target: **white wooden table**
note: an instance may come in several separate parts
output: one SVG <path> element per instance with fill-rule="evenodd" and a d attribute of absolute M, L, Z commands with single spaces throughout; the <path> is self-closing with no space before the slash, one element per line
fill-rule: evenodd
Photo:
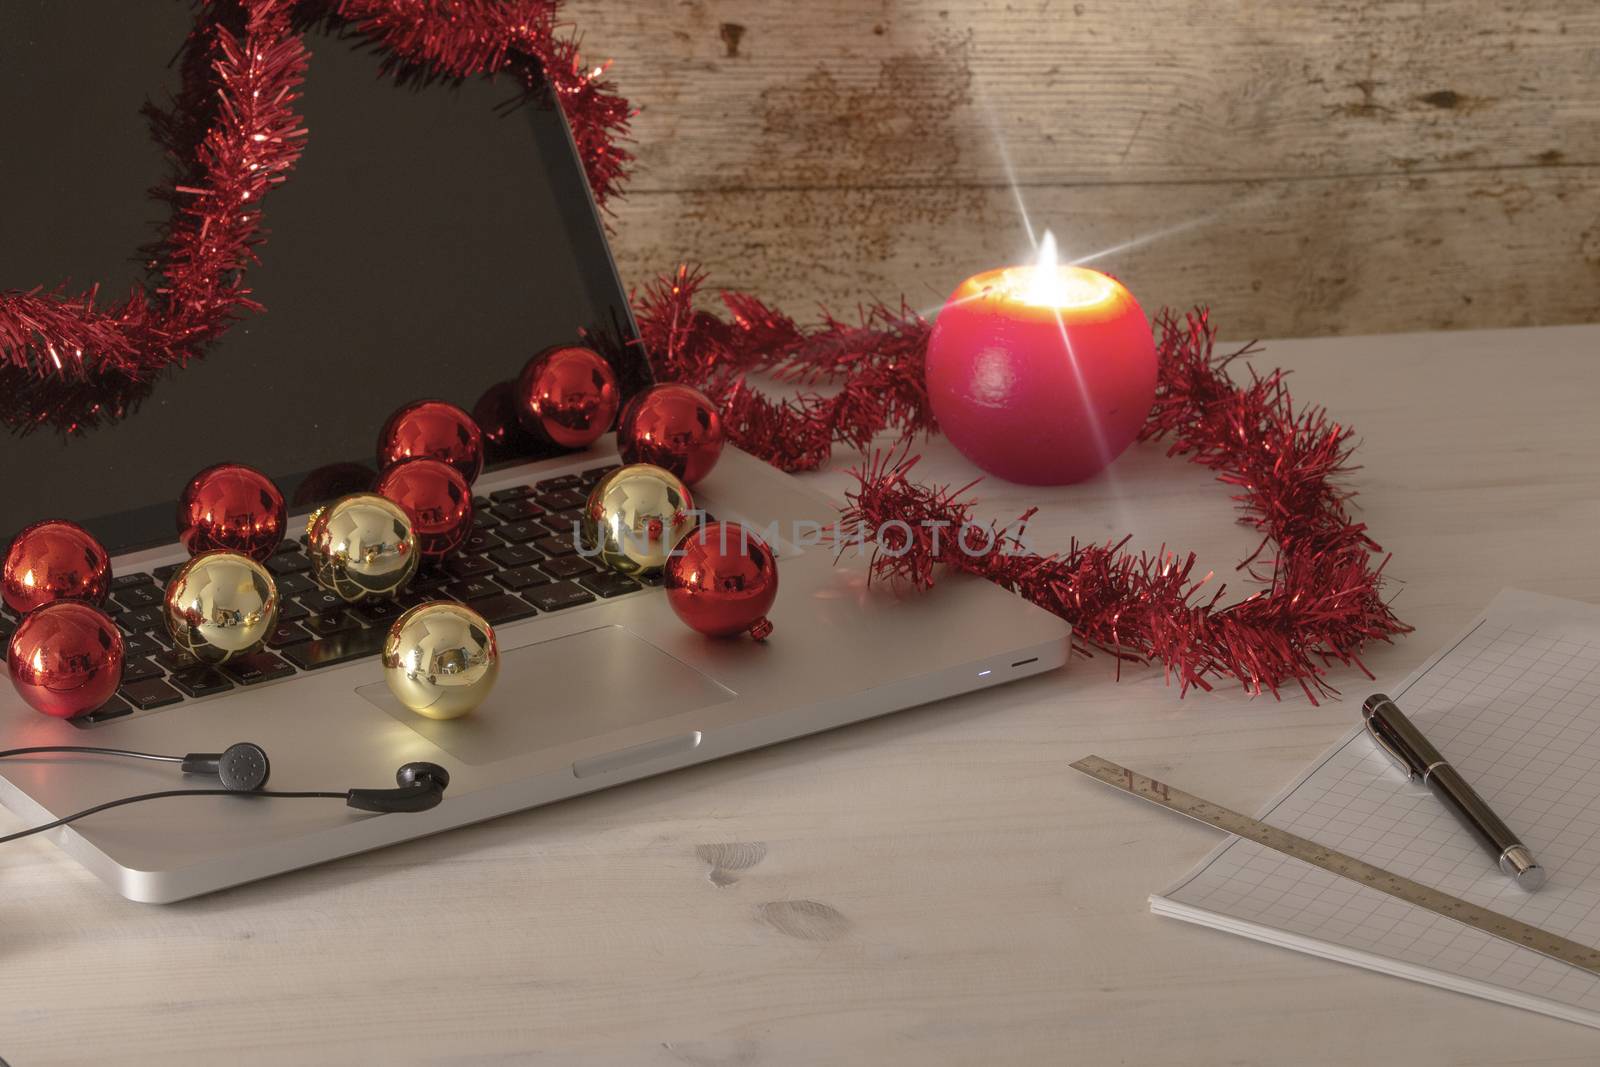
<path fill-rule="evenodd" d="M 1302 697 L 1248 699 L 1236 690 L 1178 698 L 1155 670 L 1114 673 L 1100 656 L 1055 674 L 166 908 L 122 902 L 48 844 L 32 840 L 0 850 L 0 1054 L 15 1067 L 111 1062 L 692 1064 L 971 1063 L 1411 1063 L 1594 1062 L 1600 1033 L 1150 915 L 1146 902 L 1216 843 L 1212 831 L 1114 795 L 1067 768 L 1091 750 L 1245 811 L 1253 810 L 1350 724 L 1370 684 L 1352 670 L 1334 677 L 1346 699 L 1314 708 Z M 1375 536 L 1392 552 L 1397 610 L 1418 632 L 1367 659 L 1382 682 L 1399 679 L 1506 585 L 1600 601 L 1600 326 L 1270 343 L 1259 362 L 1293 367 L 1295 390 L 1361 431 L 1359 502 Z M 1044 502 L 1033 528 L 1040 546 L 1131 531 L 1138 545 L 1192 548 L 1222 576 L 1254 545 L 1209 473 L 1147 447 L 1123 456 L 1112 480 L 1050 493 L 994 484 L 980 490 L 995 516 Z M 970 470 L 941 440 L 925 447 L 928 475 L 965 481 Z M 839 471 L 815 476 L 834 489 L 848 484 Z"/>

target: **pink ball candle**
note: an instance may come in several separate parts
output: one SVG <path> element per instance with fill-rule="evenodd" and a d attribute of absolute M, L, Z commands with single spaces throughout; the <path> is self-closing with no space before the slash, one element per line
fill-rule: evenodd
<path fill-rule="evenodd" d="M 1101 471 L 1135 439 L 1153 404 L 1158 363 L 1150 324 L 1131 293 L 1115 279 L 1087 268 L 1054 264 L 1048 237 L 1039 265 L 994 270 L 971 277 L 956 289 L 939 313 L 930 338 L 925 368 L 931 406 L 944 434 L 969 459 L 987 473 L 1021 484 L 1054 485 L 1081 481 Z"/>

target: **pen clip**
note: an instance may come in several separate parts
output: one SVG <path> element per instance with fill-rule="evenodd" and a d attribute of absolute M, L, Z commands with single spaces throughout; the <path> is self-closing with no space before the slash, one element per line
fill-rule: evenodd
<path fill-rule="evenodd" d="M 1375 717 L 1369 717 L 1364 720 L 1365 729 L 1384 754 L 1405 774 L 1407 781 L 1411 781 L 1417 776 L 1414 769 L 1401 753 L 1396 744 L 1386 736 L 1380 724 L 1381 720 Z"/>

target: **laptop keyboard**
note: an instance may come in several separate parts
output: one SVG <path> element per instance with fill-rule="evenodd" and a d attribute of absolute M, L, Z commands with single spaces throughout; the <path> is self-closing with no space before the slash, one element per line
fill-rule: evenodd
<path fill-rule="evenodd" d="M 107 606 L 124 634 L 126 655 L 122 684 L 117 695 L 102 708 L 69 721 L 84 728 L 139 711 L 157 708 L 378 655 L 392 620 L 414 605 L 443 598 L 463 602 L 497 625 L 624 595 L 658 583 L 618 575 L 579 555 L 573 539 L 589 487 L 617 466 L 609 465 L 504 489 L 474 498 L 474 531 L 459 551 L 441 563 L 424 565 L 399 598 L 348 603 L 316 585 L 309 575 L 311 564 L 298 541 L 285 542 L 265 564 L 276 580 L 280 599 L 278 623 L 262 650 L 213 668 L 172 647 L 161 611 L 163 589 L 179 564 L 115 576 Z M 15 630 L 15 620 L 0 615 L 0 644 Z"/>

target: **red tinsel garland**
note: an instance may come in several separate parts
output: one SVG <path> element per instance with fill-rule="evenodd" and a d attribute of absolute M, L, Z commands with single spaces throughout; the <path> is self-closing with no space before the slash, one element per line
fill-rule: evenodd
<path fill-rule="evenodd" d="M 700 270 L 681 266 L 675 274 L 655 281 L 634 297 L 643 344 L 658 378 L 695 384 L 720 406 L 728 439 L 787 472 L 815 469 L 827 461 L 836 442 L 864 452 L 877 434 L 894 427 L 907 436 L 934 431 L 935 424 L 927 399 L 922 368 L 930 324 L 902 304 L 898 311 L 880 303 L 864 309 L 856 325 L 828 317 L 820 324 L 806 329 L 751 295 L 724 291 L 720 295 L 732 318 L 725 320 L 694 306 L 706 278 Z M 748 385 L 747 374 L 760 371 L 790 385 L 833 387 L 827 392 L 804 391 L 794 399 L 772 400 Z"/>
<path fill-rule="evenodd" d="M 164 237 L 145 251 L 153 289 L 137 286 L 119 303 L 98 307 L 98 285 L 78 294 L 63 288 L 0 292 L 0 419 L 18 433 L 50 424 L 69 433 L 124 414 L 149 392 L 160 372 L 196 358 L 242 313 L 260 310 L 243 277 L 264 237 L 260 205 L 267 190 L 284 180 L 298 159 L 305 132 L 293 107 L 308 59 L 300 33 L 315 21 L 345 27 L 383 53 L 383 71 L 405 81 L 509 72 L 529 91 L 546 78 L 569 118 L 591 186 L 602 205 L 616 191 L 629 154 L 616 147 L 632 112 L 603 78 L 604 68 L 583 66 L 574 41 L 557 37 L 554 0 L 211 0 L 202 5 L 181 58 L 182 87 L 167 109 L 145 108 L 154 133 L 173 161 L 173 180 L 153 193 L 173 208 Z"/>
<path fill-rule="evenodd" d="M 1240 567 L 1269 588 L 1222 607 L 1223 585 L 1202 598 L 1206 578 L 1194 579 L 1195 555 L 1129 553 L 1126 539 L 1097 546 L 1072 543 L 1064 554 L 1037 555 L 1020 542 L 1031 510 L 1012 529 L 974 525 L 967 491 L 912 482 L 915 458 L 877 458 L 853 472 L 858 482 L 840 524 L 843 534 L 875 542 L 871 574 L 931 587 L 938 565 L 985 577 L 1073 622 L 1076 650 L 1099 649 L 1131 662 L 1161 661 L 1181 686 L 1210 689 L 1212 677 L 1233 677 L 1254 693 L 1296 682 L 1312 700 L 1331 690 L 1323 678 L 1330 663 L 1363 666 L 1358 656 L 1366 643 L 1409 631 L 1379 595 L 1386 556 L 1344 506 L 1351 493 L 1337 482 L 1348 469 L 1352 434 L 1316 407 L 1297 411 L 1279 370 L 1236 386 L 1228 366 L 1254 349 L 1218 356 L 1207 312 L 1160 316 L 1158 400 L 1141 435 L 1145 440 L 1170 439 L 1169 454 L 1187 456 L 1236 488 L 1244 520 L 1262 533 L 1262 544 Z M 648 287 L 637 300 L 644 339 L 660 377 L 699 384 L 722 405 L 732 441 L 788 471 L 813 468 L 826 461 L 835 442 L 864 451 L 877 433 L 894 430 L 906 438 L 935 429 L 922 385 L 928 324 L 912 312 L 874 305 L 856 326 L 831 319 L 807 330 L 746 294 L 722 293 L 729 320 L 694 307 L 704 275 L 682 268 Z M 830 384 L 834 390 L 781 401 L 768 400 L 747 385 L 746 374 L 763 371 L 789 382 Z"/>

